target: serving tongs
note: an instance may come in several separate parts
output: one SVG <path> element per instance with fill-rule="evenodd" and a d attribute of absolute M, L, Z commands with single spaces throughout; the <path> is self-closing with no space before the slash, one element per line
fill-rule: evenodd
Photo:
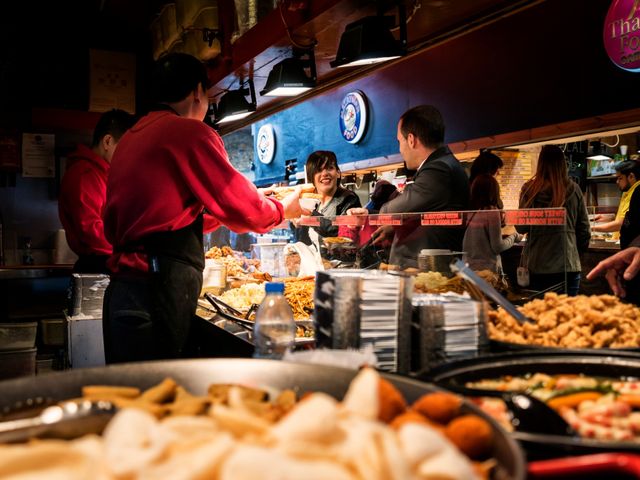
<path fill-rule="evenodd" d="M 112 403 L 105 401 L 95 401 L 83 400 L 81 401 L 66 401 L 46 408 L 34 417 L 10 420 L 0 422 L 0 443 L 8 443 L 23 442 L 36 437 L 62 438 L 66 439 L 75 438 L 88 433 L 100 433 L 118 409 Z"/>
<path fill-rule="evenodd" d="M 225 319 L 234 322 L 248 330 L 253 331 L 254 322 L 241 317 L 244 315 L 239 311 L 218 298 L 207 292 L 204 296 L 212 305 L 215 309 L 217 313 Z"/>
<path fill-rule="evenodd" d="M 450 267 L 452 271 L 478 289 L 481 293 L 501 306 L 514 318 L 521 324 L 527 323 L 536 323 L 521 312 L 492 286 L 475 273 L 475 272 L 459 258 L 451 262 Z"/>

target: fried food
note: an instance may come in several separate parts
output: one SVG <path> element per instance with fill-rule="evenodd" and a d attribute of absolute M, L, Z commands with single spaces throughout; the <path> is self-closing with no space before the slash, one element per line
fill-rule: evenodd
<path fill-rule="evenodd" d="M 82 388 L 82 396 L 90 399 L 97 400 L 104 398 L 120 397 L 129 398 L 135 398 L 139 396 L 141 392 L 139 388 L 118 386 L 100 385 L 89 385 Z"/>
<path fill-rule="evenodd" d="M 380 378 L 378 386 L 379 404 L 379 408 L 378 419 L 386 423 L 391 422 L 394 418 L 402 413 L 406 410 L 407 405 L 403 395 L 391 383 L 384 379 Z"/>
<path fill-rule="evenodd" d="M 296 402 L 293 391 L 283 391 L 275 402 L 261 402 L 263 390 L 229 385 L 209 389 L 219 398 L 226 397 L 226 403 L 213 403 L 204 416 L 193 416 L 188 407 L 198 401 L 209 401 L 212 397 L 197 397 L 176 385 L 173 403 L 154 403 L 156 407 L 176 416 L 162 418 L 141 410 L 123 407 L 108 424 L 102 436 L 92 435 L 70 441 L 44 440 L 23 445 L 0 445 L 0 478 L 99 478 L 103 480 L 167 478 L 189 480 L 208 478 L 223 480 L 262 477 L 267 468 L 271 478 L 303 478 L 311 480 L 369 480 L 446 478 L 452 480 L 475 480 L 472 461 L 463 455 L 447 437 L 423 422 L 406 421 L 395 430 L 377 420 L 374 410 L 345 408 L 346 399 L 368 395 L 351 406 L 378 405 L 376 390 L 380 388 L 398 406 L 402 403 L 395 399 L 397 391 L 373 369 L 365 368 L 353 380 L 342 402 L 320 392 L 311 393 L 304 401 Z M 165 398 L 175 382 L 168 380 L 146 391 L 156 399 Z M 137 398 L 122 398 L 131 404 L 152 404 Z M 396 418 L 410 416 L 406 413 Z"/>
<path fill-rule="evenodd" d="M 443 426 L 432 421 L 427 418 L 423 415 L 415 411 L 410 409 L 398 415 L 391 421 L 390 426 L 397 430 L 404 425 L 410 423 L 416 423 L 420 424 L 427 425 L 440 431 L 444 431 Z"/>
<path fill-rule="evenodd" d="M 493 442 L 493 432 L 489 423 L 477 415 L 469 414 L 453 419 L 445 429 L 446 436 L 464 453 L 472 459 L 480 459 L 486 456 L 490 453 L 490 448 Z"/>
<path fill-rule="evenodd" d="M 460 408 L 462 404 L 462 399 L 455 395 L 445 392 L 436 392 L 424 395 L 417 400 L 412 406 L 415 411 L 440 424 L 446 424 L 456 417 L 460 414 Z"/>
<path fill-rule="evenodd" d="M 489 312 L 488 332 L 491 338 L 499 341 L 522 344 L 533 344 L 550 347 L 579 348 L 634 348 L 640 346 L 640 308 L 622 302 L 614 295 L 596 295 L 590 296 L 580 295 L 572 297 L 551 292 L 545 294 L 544 298 L 532 300 L 518 309 L 536 322 L 521 324 L 503 310 Z"/>
<path fill-rule="evenodd" d="M 175 397 L 177 384 L 172 378 L 166 378 L 159 384 L 154 387 L 148 389 L 141 394 L 140 400 L 155 403 L 162 403 L 170 401 Z"/>
<path fill-rule="evenodd" d="M 300 198 L 322 198 L 319 194 L 315 193 L 315 188 L 313 184 L 306 184 L 291 186 L 274 187 L 272 190 L 273 191 L 272 195 L 278 200 L 281 200 L 292 193 L 297 189 L 300 189 Z"/>

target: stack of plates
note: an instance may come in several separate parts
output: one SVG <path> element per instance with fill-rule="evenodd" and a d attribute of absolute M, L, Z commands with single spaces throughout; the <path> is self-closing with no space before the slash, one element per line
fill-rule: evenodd
<path fill-rule="evenodd" d="M 449 295 L 424 294 L 414 296 L 412 302 L 418 313 L 420 332 L 420 369 L 431 366 L 435 363 L 480 355 L 487 352 L 489 344 L 486 329 L 486 304 L 463 296 L 453 294 Z"/>
<path fill-rule="evenodd" d="M 378 366 L 381 370 L 403 373 L 409 373 L 411 297 L 412 285 L 409 276 L 395 275 L 380 271 L 345 269 L 338 269 L 317 272 L 316 279 L 314 321 L 318 348 L 343 349 L 371 346 L 377 358 Z"/>

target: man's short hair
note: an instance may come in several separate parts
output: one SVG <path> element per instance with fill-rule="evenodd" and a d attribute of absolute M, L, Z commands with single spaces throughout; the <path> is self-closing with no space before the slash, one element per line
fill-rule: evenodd
<path fill-rule="evenodd" d="M 438 148 L 444 144 L 444 138 L 445 128 L 443 119 L 441 113 L 436 107 L 429 105 L 422 105 L 411 108 L 400 117 L 401 125 L 400 129 L 402 134 L 405 138 L 411 133 L 418 138 L 422 145 L 429 148 Z"/>
<path fill-rule="evenodd" d="M 123 134 L 135 124 L 135 117 L 124 110 L 117 109 L 113 109 L 104 113 L 103 113 L 99 119 L 93 132 L 92 147 L 98 146 L 102 140 L 104 136 L 109 134 L 113 136 L 116 141 L 119 141 Z"/>
<path fill-rule="evenodd" d="M 627 176 L 633 173 L 635 176 L 636 180 L 640 180 L 640 162 L 633 160 L 628 160 L 622 162 L 615 166 L 615 171 Z"/>
<path fill-rule="evenodd" d="M 196 90 L 200 83 L 205 90 L 209 87 L 208 77 L 206 68 L 203 63 L 194 56 L 183 53 L 170 53 L 158 59 L 153 70 L 151 80 L 151 93 L 153 101 L 160 103 L 171 103 L 178 102 L 185 99 L 190 93 Z"/>

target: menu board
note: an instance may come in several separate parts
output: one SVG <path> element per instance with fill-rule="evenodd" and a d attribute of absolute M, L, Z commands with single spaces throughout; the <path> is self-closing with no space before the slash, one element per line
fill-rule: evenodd
<path fill-rule="evenodd" d="M 532 177 L 534 170 L 534 165 L 538 155 L 538 150 L 518 150 L 509 151 L 494 151 L 503 161 L 504 165 L 500 170 L 497 179 L 500 185 L 500 191 L 505 210 L 518 209 L 520 191 L 523 184 Z"/>

